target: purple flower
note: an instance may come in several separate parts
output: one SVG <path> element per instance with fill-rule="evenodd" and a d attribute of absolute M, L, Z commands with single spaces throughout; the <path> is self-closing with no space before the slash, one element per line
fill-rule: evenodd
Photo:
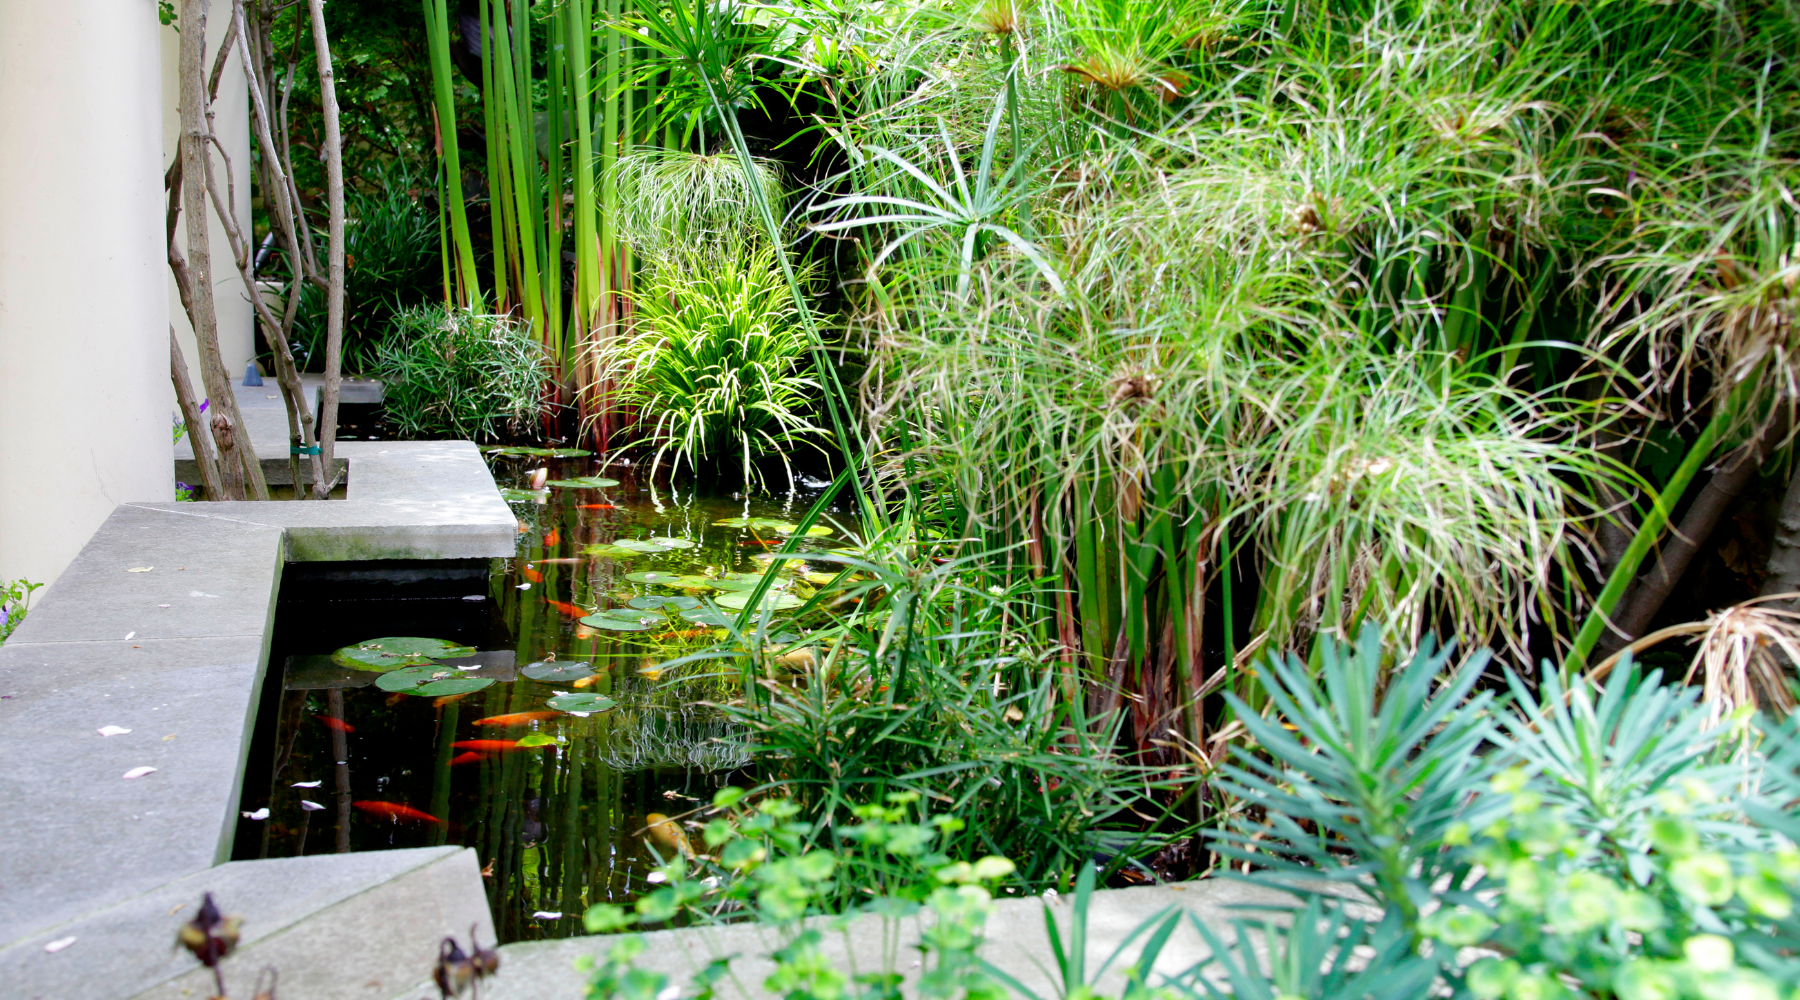
<path fill-rule="evenodd" d="M 197 412 L 201 414 L 205 412 L 210 402 L 210 398 L 206 398 L 202 403 Z"/>

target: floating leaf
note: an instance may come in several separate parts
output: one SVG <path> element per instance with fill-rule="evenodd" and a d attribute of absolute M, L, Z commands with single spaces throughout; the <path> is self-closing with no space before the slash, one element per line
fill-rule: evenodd
<path fill-rule="evenodd" d="M 541 732 L 534 732 L 522 737 L 514 745 L 519 748 L 525 748 L 556 745 L 557 740 L 552 735 Z"/>
<path fill-rule="evenodd" d="M 552 697 L 545 702 L 550 708 L 565 712 L 578 713 L 595 713 L 609 710 L 617 704 L 614 700 L 604 695 L 589 693 L 572 693 Z"/>
<path fill-rule="evenodd" d="M 673 550 L 694 548 L 696 543 L 689 539 L 670 536 L 659 536 L 648 539 L 649 542 L 661 548 Z"/>
<path fill-rule="evenodd" d="M 682 612 L 681 617 L 687 621 L 698 625 L 714 627 L 723 627 L 729 625 L 736 619 L 715 608 L 697 608 Z"/>
<path fill-rule="evenodd" d="M 496 682 L 490 678 L 472 678 L 460 676 L 459 671 L 452 667 L 410 666 L 382 674 L 375 684 L 383 690 L 417 696 L 434 697 L 468 693 L 483 690 Z"/>
<path fill-rule="evenodd" d="M 641 571 L 627 574 L 625 578 L 630 581 L 639 583 L 669 586 L 677 586 L 676 582 L 685 578 L 681 574 L 659 571 Z"/>
<path fill-rule="evenodd" d="M 793 530 L 796 526 L 792 523 L 777 518 L 761 517 L 735 517 L 717 520 L 713 523 L 718 526 L 769 531 Z"/>
<path fill-rule="evenodd" d="M 637 549 L 615 544 L 598 544 L 585 547 L 581 552 L 585 555 L 596 557 L 619 559 L 634 558 L 647 553 Z"/>
<path fill-rule="evenodd" d="M 473 648 L 437 639 L 414 637 L 383 637 L 340 648 L 332 654 L 332 659 L 337 665 L 359 670 L 382 672 L 408 666 L 430 664 L 439 659 L 468 656 L 477 652 Z"/>
<path fill-rule="evenodd" d="M 828 527 L 820 525 L 815 525 L 810 527 L 804 532 L 803 537 L 824 537 L 832 535 L 834 533 L 832 529 Z M 783 534 L 793 534 L 794 532 L 790 530 L 788 531 L 782 531 Z"/>
<path fill-rule="evenodd" d="M 588 457 L 593 452 L 572 448 L 549 448 L 514 446 L 505 447 L 489 447 L 482 450 L 489 454 L 515 456 L 522 455 L 526 456 L 563 458 Z"/>
<path fill-rule="evenodd" d="M 630 607 L 642 610 L 661 610 L 667 608 L 678 610 L 686 610 L 700 607 L 699 599 L 687 596 L 677 596 L 673 597 L 652 595 L 632 598 L 628 603 Z"/>
<path fill-rule="evenodd" d="M 619 486 L 619 481 L 599 476 L 585 476 L 568 479 L 551 480 L 546 485 L 553 487 L 569 488 L 600 489 Z"/>
<path fill-rule="evenodd" d="M 499 492 L 503 499 L 510 503 L 544 503 L 548 496 L 548 490 L 526 490 L 509 487 L 500 487 Z"/>
<path fill-rule="evenodd" d="M 652 541 L 632 539 L 620 539 L 613 542 L 614 546 L 632 551 L 641 554 L 661 554 L 668 551 L 666 547 L 656 544 Z"/>
<path fill-rule="evenodd" d="M 803 606 L 804 601 L 792 594 L 777 592 L 771 592 L 764 595 L 763 600 L 758 604 L 758 608 L 768 608 L 774 610 L 789 610 Z M 752 596 L 749 592 L 727 593 L 720 597 L 717 602 L 722 608 L 741 609 L 748 605 Z"/>
<path fill-rule="evenodd" d="M 740 592 L 754 590 L 758 585 L 759 579 L 744 580 L 719 579 L 710 581 L 710 586 L 714 589 L 726 592 Z"/>
<path fill-rule="evenodd" d="M 624 609 L 613 609 L 598 614 L 582 618 L 581 624 L 598 629 L 623 632 L 631 632 L 646 631 L 663 624 L 663 620 L 643 613 Z"/>
<path fill-rule="evenodd" d="M 530 663 L 519 671 L 528 679 L 545 682 L 568 682 L 591 676 L 595 672 L 589 664 L 580 660 L 546 661 Z"/>

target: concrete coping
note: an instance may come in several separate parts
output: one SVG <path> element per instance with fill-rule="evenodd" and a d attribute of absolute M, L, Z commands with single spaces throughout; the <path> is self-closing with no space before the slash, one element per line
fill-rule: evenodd
<path fill-rule="evenodd" d="M 107 959 L 81 941 L 103 925 L 125 935 L 127 903 L 181 882 L 197 905 L 199 888 L 225 884 L 230 871 L 263 872 L 285 884 L 288 861 L 244 862 L 215 869 L 230 857 L 242 773 L 265 671 L 282 570 L 287 562 L 498 558 L 513 555 L 517 523 L 472 442 L 344 442 L 338 449 L 353 470 L 346 501 L 123 503 L 109 516 L 0 651 L 0 860 L 0 969 L 11 997 L 134 997 L 170 971 L 167 954 Z M 360 872 L 364 889 L 405 873 L 349 855 L 304 859 L 312 878 L 338 864 Z M 485 899 L 471 858 L 455 922 L 488 926 Z M 134 930 L 164 947 L 184 915 L 144 910 Z M 244 915 L 247 928 L 285 926 L 300 918 L 267 911 L 262 902 L 219 900 Z M 44 945 L 73 936 L 77 942 L 53 953 Z M 110 737 L 96 731 L 108 725 L 130 731 Z M 510 669 L 510 658 L 495 658 L 496 671 Z"/>

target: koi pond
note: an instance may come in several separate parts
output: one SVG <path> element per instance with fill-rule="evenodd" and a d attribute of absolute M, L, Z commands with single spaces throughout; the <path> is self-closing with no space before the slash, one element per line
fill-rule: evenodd
<path fill-rule="evenodd" d="M 626 903 L 653 887 L 654 868 L 687 845 L 678 828 L 660 822 L 690 812 L 726 784 L 754 783 L 748 741 L 714 706 L 735 696 L 736 682 L 704 662 L 666 670 L 662 663 L 724 639 L 723 616 L 745 607 L 778 545 L 818 552 L 846 544 L 839 510 L 798 540 L 794 523 L 820 496 L 821 482 L 780 495 L 673 493 L 644 485 L 627 469 L 595 476 L 591 457 L 510 448 L 489 458 L 519 523 L 517 556 L 507 560 L 290 564 L 284 575 L 264 690 L 245 776 L 234 860 L 453 844 L 476 848 L 502 942 L 583 934 L 581 913 L 596 902 Z M 782 560 L 777 581 L 760 603 L 776 621 L 831 576 L 831 565 Z"/>

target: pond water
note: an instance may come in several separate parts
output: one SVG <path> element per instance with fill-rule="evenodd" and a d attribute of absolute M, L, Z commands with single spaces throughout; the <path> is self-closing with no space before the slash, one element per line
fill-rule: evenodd
<path fill-rule="evenodd" d="M 657 814 L 680 818 L 727 784 L 752 783 L 748 742 L 713 706 L 735 697 L 735 682 L 700 664 L 665 671 L 660 664 L 721 639 L 704 601 L 741 607 L 770 550 L 819 496 L 822 483 L 777 496 L 658 491 L 615 469 L 604 473 L 618 485 L 528 487 L 540 467 L 552 482 L 597 475 L 592 458 L 490 457 L 519 522 L 518 556 L 510 560 L 290 565 L 284 579 L 263 698 L 245 778 L 234 858 L 244 859 L 452 844 L 477 849 L 501 941 L 580 935 L 582 911 L 595 902 L 627 903 L 655 886 L 646 881 L 674 839 L 645 829 Z M 424 637 L 463 647 L 403 673 L 377 649 L 333 655 L 383 637 Z M 807 592 L 808 563 L 790 562 L 771 601 L 779 608 Z M 846 543 L 840 527 L 800 541 L 802 550 L 823 550 Z M 411 676 L 438 686 L 409 689 Z M 830 516 L 847 525 L 847 509 Z"/>

